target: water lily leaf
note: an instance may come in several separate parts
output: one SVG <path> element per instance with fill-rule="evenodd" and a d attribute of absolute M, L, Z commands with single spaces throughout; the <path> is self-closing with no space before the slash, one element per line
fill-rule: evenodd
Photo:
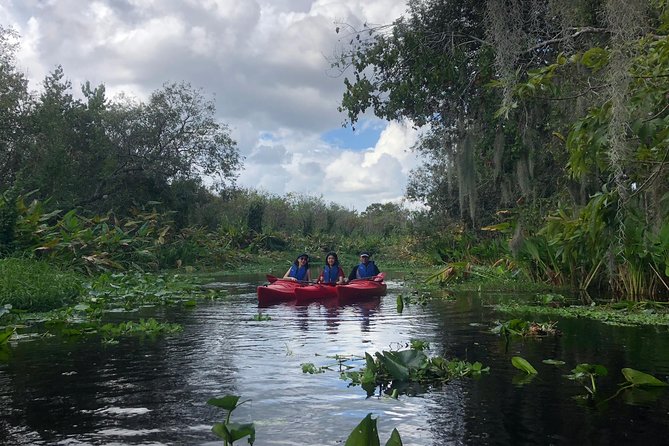
<path fill-rule="evenodd" d="M 525 372 L 528 374 L 538 374 L 537 370 L 526 360 L 523 358 L 518 356 L 514 356 L 511 361 L 513 366 L 520 370 Z"/>
<path fill-rule="evenodd" d="M 226 441 L 226 442 L 230 441 L 230 434 L 225 424 L 223 423 L 215 423 L 212 427 L 212 432 L 213 432 L 220 438 Z"/>
<path fill-rule="evenodd" d="M 346 440 L 345 446 L 380 446 L 377 427 L 376 419 L 372 419 L 372 415 L 370 412 L 354 429 Z"/>
<path fill-rule="evenodd" d="M 216 398 L 212 398 L 207 401 L 207 404 L 224 409 L 230 411 L 234 410 L 237 406 L 238 401 L 240 397 L 233 395 L 225 395 L 227 396 Z"/>
<path fill-rule="evenodd" d="M 369 353 L 365 352 L 366 369 L 371 371 L 372 373 L 376 374 L 377 370 L 377 366 L 374 360 L 374 359 Z"/>
<path fill-rule="evenodd" d="M 389 439 L 386 443 L 385 446 L 403 446 L 400 435 L 397 429 L 393 429 L 393 430 Z"/>
<path fill-rule="evenodd" d="M 409 371 L 406 365 L 402 364 L 402 361 L 393 354 L 393 352 L 387 352 L 379 353 L 377 352 L 376 354 L 380 361 L 387 370 L 390 375 L 395 379 L 402 381 L 408 380 L 409 375 Z"/>
<path fill-rule="evenodd" d="M 622 372 L 628 382 L 629 382 L 636 386 L 662 387 L 669 386 L 666 382 L 659 380 L 653 376 L 639 371 L 634 369 L 628 368 L 623 368 Z"/>
<path fill-rule="evenodd" d="M 253 423 L 227 423 L 226 427 L 230 435 L 230 441 L 231 443 L 239 439 L 249 436 L 248 442 L 252 445 L 255 440 L 255 428 Z"/>
<path fill-rule="evenodd" d="M 582 376 L 583 375 L 593 375 L 602 377 L 607 376 L 608 370 L 603 365 L 595 364 L 581 363 L 576 366 L 572 371 L 576 375 Z"/>

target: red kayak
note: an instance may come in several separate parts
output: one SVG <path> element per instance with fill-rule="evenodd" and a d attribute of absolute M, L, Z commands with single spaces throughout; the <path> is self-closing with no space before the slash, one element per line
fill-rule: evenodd
<path fill-rule="evenodd" d="M 303 286 L 295 289 L 295 294 L 296 302 L 299 304 L 336 298 L 337 296 L 337 286 L 324 284 L 315 284 L 311 285 Z"/>
<path fill-rule="evenodd" d="M 257 289 L 258 302 L 261 304 L 269 304 L 294 300 L 296 296 L 295 293 L 296 289 L 304 286 L 303 284 L 297 281 L 280 279 L 273 276 L 268 275 L 267 278 L 270 283 L 268 285 L 258 286 Z"/>
<path fill-rule="evenodd" d="M 378 275 L 365 279 L 355 279 L 345 285 L 338 285 L 336 289 L 339 303 L 344 303 L 349 301 L 362 299 L 372 297 L 382 296 L 386 294 L 387 287 L 383 280 L 385 276 L 385 272 Z"/>

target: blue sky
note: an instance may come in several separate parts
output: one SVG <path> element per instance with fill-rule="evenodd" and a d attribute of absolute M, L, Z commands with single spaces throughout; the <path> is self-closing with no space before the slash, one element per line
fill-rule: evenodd
<path fill-rule="evenodd" d="M 47 2 L 39 0 L 7 0 L 0 3 L 0 25 L 13 28 L 21 35 L 18 65 L 29 76 L 31 89 L 38 90 L 42 80 L 56 65 L 61 65 L 76 91 L 85 80 L 95 85 L 103 83 L 110 97 L 120 93 L 143 99 L 167 82 L 187 81 L 215 100 L 219 120 L 228 125 L 246 162 L 238 180 L 239 185 L 279 195 L 306 192 L 360 211 L 373 202 L 402 201 L 408 173 L 419 162 L 410 150 L 419 133 L 408 123 L 388 123 L 366 115 L 356 125 L 356 131 L 341 126 L 347 116 L 337 111 L 344 89 L 343 76 L 332 72 L 330 61 L 343 49 L 341 39 L 348 42 L 348 37 L 334 32 L 343 23 L 360 28 L 362 23 L 389 24 L 406 11 L 405 0 L 164 0 L 62 0 Z"/>
<path fill-rule="evenodd" d="M 365 126 L 365 128 L 353 130 L 351 126 L 335 128 L 322 134 L 322 138 L 324 142 L 340 147 L 357 151 L 366 150 L 374 147 L 378 141 L 382 131 L 385 127 L 385 122 L 379 121 L 375 125 Z"/>

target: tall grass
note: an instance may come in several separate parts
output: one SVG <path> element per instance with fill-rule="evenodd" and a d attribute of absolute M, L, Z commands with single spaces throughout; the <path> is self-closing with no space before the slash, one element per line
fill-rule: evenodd
<path fill-rule="evenodd" d="M 17 258 L 0 259 L 0 305 L 10 304 L 12 308 L 30 311 L 46 311 L 60 307 L 74 300 L 82 292 L 81 276 L 70 272 L 64 272 L 45 262 L 34 260 Z"/>

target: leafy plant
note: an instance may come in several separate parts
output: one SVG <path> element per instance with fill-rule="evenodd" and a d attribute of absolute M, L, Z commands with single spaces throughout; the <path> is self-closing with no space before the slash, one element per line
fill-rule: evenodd
<path fill-rule="evenodd" d="M 160 334 L 179 332 L 183 328 L 178 324 L 162 323 L 152 318 L 146 320 L 142 319 L 138 322 L 129 321 L 116 324 L 105 324 L 100 328 L 100 332 L 106 335 L 110 335 L 115 337 L 120 336 L 140 334 L 154 336 Z"/>
<path fill-rule="evenodd" d="M 212 398 L 207 401 L 207 404 L 223 409 L 227 412 L 224 423 L 215 423 L 211 430 L 220 438 L 223 439 L 225 446 L 232 445 L 234 442 L 244 437 L 248 437 L 248 443 L 252 445 L 255 441 L 255 427 L 253 423 L 234 423 L 230 422 L 231 415 L 233 411 L 248 400 L 239 402 L 240 397 L 233 395 L 227 395 L 222 397 Z"/>
<path fill-rule="evenodd" d="M 537 370 L 526 360 L 523 358 L 518 356 L 514 356 L 511 361 L 513 366 L 518 369 L 525 372 L 529 375 L 534 375 L 538 374 Z"/>
<path fill-rule="evenodd" d="M 561 334 L 556 328 L 557 322 L 549 322 L 541 323 L 517 319 L 513 319 L 505 322 L 498 322 L 496 326 L 491 329 L 491 333 L 499 334 L 503 336 L 538 337 Z"/>
<path fill-rule="evenodd" d="M 269 321 L 272 319 L 271 316 L 264 314 L 260 313 L 256 313 L 251 319 L 251 320 L 256 321 Z"/>
<path fill-rule="evenodd" d="M 377 428 L 377 419 L 373 419 L 370 412 L 353 430 L 345 442 L 345 446 L 375 446 L 380 445 L 380 441 Z M 402 443 L 400 435 L 397 429 L 393 429 L 390 437 L 384 446 L 402 446 Z"/>
<path fill-rule="evenodd" d="M 341 374 L 343 379 L 351 380 L 353 385 L 361 385 L 371 396 L 377 386 L 384 387 L 389 394 L 397 390 L 405 391 L 407 383 L 426 384 L 435 384 L 444 383 L 456 378 L 468 377 L 477 377 L 489 371 L 489 367 L 483 367 L 480 362 L 472 363 L 456 359 L 448 360 L 440 356 L 428 357 L 423 350 L 411 349 L 376 352 L 373 356 L 367 353 L 365 355 L 365 366 L 358 371 L 346 371 Z"/>
<path fill-rule="evenodd" d="M 581 363 L 576 366 L 572 371 L 572 374 L 566 376 L 567 378 L 581 383 L 588 393 L 588 397 L 593 397 L 597 394 L 596 378 L 607 376 L 608 370 L 604 366 L 595 364 Z"/>
<path fill-rule="evenodd" d="M 301 365 L 303 374 L 304 373 L 313 374 L 325 373 L 326 367 L 318 367 L 314 365 L 316 364 L 310 363 L 302 363 Z"/>

